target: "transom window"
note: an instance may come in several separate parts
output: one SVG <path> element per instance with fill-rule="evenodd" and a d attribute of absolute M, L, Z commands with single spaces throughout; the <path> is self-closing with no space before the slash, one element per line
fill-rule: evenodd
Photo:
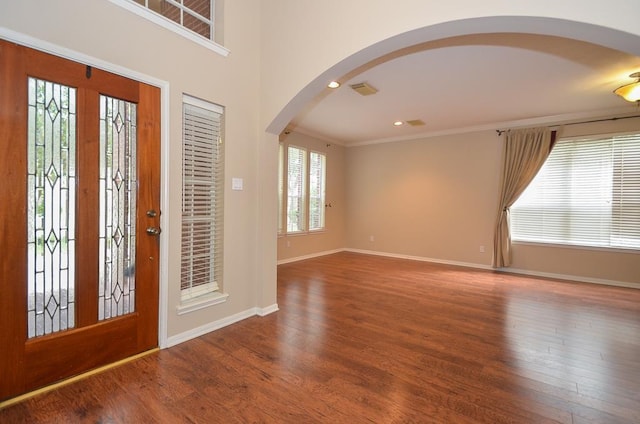
<path fill-rule="evenodd" d="M 159 25 L 224 56 L 228 55 L 229 51 L 222 46 L 222 26 L 215 23 L 221 23 L 223 0 L 109 0 L 113 3 Z"/>
<path fill-rule="evenodd" d="M 137 3 L 202 36 L 212 41 L 213 27 L 213 0 L 132 0 Z"/>

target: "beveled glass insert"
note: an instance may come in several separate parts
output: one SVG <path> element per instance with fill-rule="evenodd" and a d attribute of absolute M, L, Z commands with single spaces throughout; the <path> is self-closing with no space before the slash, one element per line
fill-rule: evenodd
<path fill-rule="evenodd" d="M 75 327 L 75 214 L 76 200 L 75 196 L 76 172 L 76 89 L 71 87 L 35 78 L 28 78 L 28 110 L 27 221 L 28 274 L 27 285 L 27 324 L 29 338 L 41 336 Z"/>
<path fill-rule="evenodd" d="M 98 319 L 102 320 L 124 315 L 135 311 L 135 264 L 136 226 L 136 104 L 102 95 L 100 99 L 100 220 L 99 243 L 99 295 Z"/>

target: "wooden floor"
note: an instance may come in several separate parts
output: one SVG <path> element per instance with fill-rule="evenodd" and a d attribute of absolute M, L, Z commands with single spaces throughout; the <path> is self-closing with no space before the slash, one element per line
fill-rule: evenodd
<path fill-rule="evenodd" d="M 278 266 L 278 313 L 250 319 L 1 410 L 1 423 L 77 422 L 98 423 L 372 423 L 640 423 L 640 290 L 545 280 L 350 253 L 339 254 Z"/>

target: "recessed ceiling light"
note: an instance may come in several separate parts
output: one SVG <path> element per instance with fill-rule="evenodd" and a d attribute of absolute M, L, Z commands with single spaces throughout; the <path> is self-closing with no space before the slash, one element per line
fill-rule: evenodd
<path fill-rule="evenodd" d="M 340 83 L 336 81 L 332 81 L 328 84 L 328 88 L 334 89 L 340 87 Z"/>
<path fill-rule="evenodd" d="M 392 124 L 395 126 L 399 126 L 403 125 L 403 121 L 396 121 Z"/>

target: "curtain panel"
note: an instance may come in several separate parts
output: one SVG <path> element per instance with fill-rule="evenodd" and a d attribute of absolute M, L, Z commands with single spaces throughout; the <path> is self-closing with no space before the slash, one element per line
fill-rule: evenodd
<path fill-rule="evenodd" d="M 511 243 L 509 224 L 509 208 L 518 198 L 530 183 L 543 165 L 549 154 L 555 139 L 555 132 L 546 127 L 526 129 L 510 130 L 506 133 L 503 151 L 503 166 L 497 218 L 495 228 L 492 266 L 495 268 L 506 267 L 510 265 L 512 260 Z"/>

